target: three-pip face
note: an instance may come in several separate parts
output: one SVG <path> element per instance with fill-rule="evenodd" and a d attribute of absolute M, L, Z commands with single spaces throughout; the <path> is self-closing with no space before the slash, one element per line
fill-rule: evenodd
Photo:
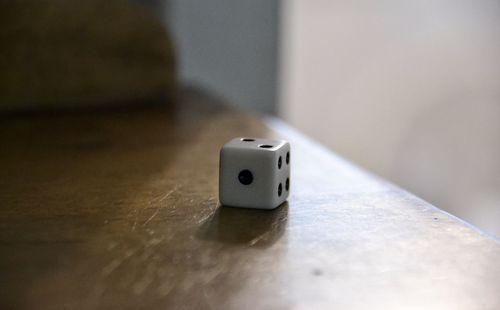
<path fill-rule="evenodd" d="M 235 138 L 227 143 L 221 148 L 220 155 L 219 186 L 219 198 L 222 205 L 237 207 L 267 209 L 273 209 L 280 205 L 288 198 L 290 189 L 290 145 L 287 141 L 252 138 Z"/>

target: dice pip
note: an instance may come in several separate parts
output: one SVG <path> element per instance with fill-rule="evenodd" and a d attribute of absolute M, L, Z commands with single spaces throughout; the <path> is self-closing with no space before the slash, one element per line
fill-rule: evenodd
<path fill-rule="evenodd" d="M 221 148 L 220 155 L 219 184 L 219 199 L 222 205 L 246 208 L 273 209 L 280 205 L 288 198 L 290 189 L 290 145 L 287 141 L 252 138 L 235 138 L 227 143 Z"/>

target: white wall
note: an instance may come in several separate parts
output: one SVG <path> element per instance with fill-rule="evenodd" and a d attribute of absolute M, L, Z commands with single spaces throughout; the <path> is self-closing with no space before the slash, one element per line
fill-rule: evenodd
<path fill-rule="evenodd" d="M 250 1 L 226 0 L 169 0 L 167 19 L 169 21 L 178 51 L 181 79 L 188 82 L 198 84 L 228 99 L 232 103 L 239 105 L 245 108 L 265 112 L 274 112 L 276 103 L 277 57 L 278 23 L 278 0 L 254 0 Z"/>
<path fill-rule="evenodd" d="M 282 27 L 283 35 L 281 73 L 280 114 L 291 123 L 346 157 L 406 188 L 442 208 L 500 236 L 500 2 L 482 0 L 382 1 L 312 0 L 283 0 Z"/>

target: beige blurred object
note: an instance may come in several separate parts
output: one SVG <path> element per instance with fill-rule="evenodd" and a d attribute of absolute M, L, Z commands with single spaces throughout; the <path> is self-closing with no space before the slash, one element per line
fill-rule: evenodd
<path fill-rule="evenodd" d="M 286 120 L 348 158 L 408 189 L 438 206 L 500 237 L 500 2 L 479 0 L 398 1 L 392 0 L 350 2 L 321 0 L 293 0 L 284 2 L 283 47 L 281 110 Z"/>
<path fill-rule="evenodd" d="M 38 107 L 81 106 L 153 98 L 159 95 L 171 95 L 175 88 L 175 62 L 173 45 L 161 22 L 141 6 L 124 0 L 98 1 L 68 1 L 49 0 L 45 1 L 3 1 L 0 5 L 0 109 L 12 109 Z"/>

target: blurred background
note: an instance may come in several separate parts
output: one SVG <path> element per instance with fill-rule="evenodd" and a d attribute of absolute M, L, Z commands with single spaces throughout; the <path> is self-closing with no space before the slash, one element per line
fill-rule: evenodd
<path fill-rule="evenodd" d="M 410 191 L 439 207 L 493 234 L 500 236 L 500 1 L 474 1 L 452 0 L 420 1 L 357 1 L 295 0 L 282 2 L 281 19 L 282 29 L 279 112 L 286 120 L 350 160 Z"/>
<path fill-rule="evenodd" d="M 276 115 L 349 160 L 496 236 L 500 236 L 500 1 L 486 0 L 381 1 L 305 0 L 262 0 L 246 1 L 224 0 L 139 0 L 81 1 L 41 0 L 37 1 L 5 1 L 0 4 L 0 53 L 0 109 L 12 110 L 39 107 L 60 107 L 68 104 L 84 106 L 172 95 L 177 84 L 195 85 L 218 95 L 240 108 L 259 113 Z"/>

